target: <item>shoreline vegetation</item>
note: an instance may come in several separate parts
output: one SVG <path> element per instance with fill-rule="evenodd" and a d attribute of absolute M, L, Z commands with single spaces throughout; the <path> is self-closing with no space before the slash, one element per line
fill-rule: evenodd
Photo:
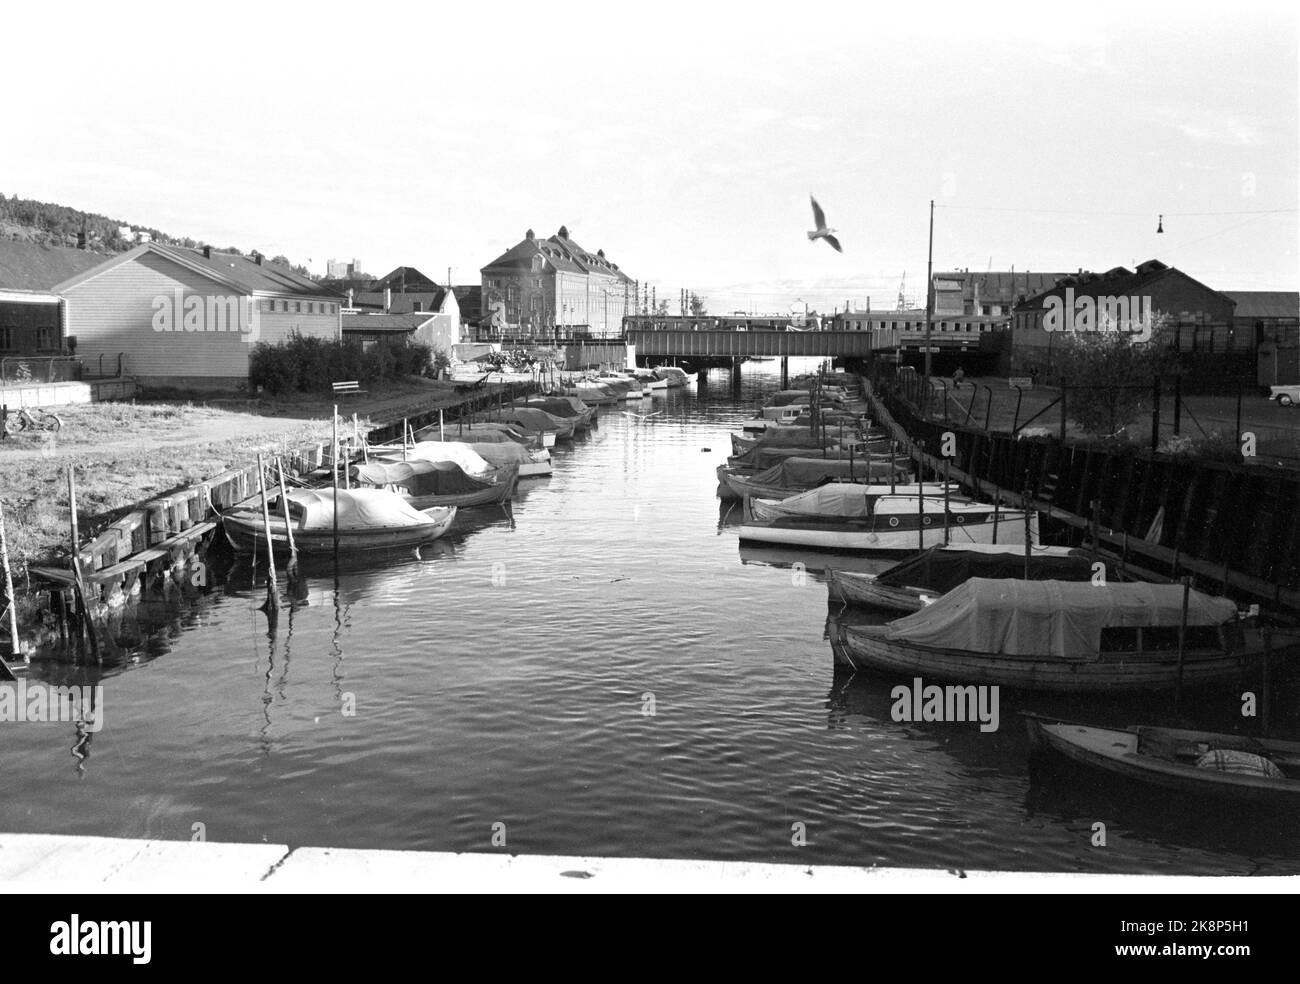
<path fill-rule="evenodd" d="M 4 504 L 9 556 L 18 595 L 27 590 L 29 565 L 67 565 L 71 552 L 67 468 L 76 468 L 79 531 L 82 545 L 120 517 L 147 502 L 253 460 L 257 452 L 281 452 L 330 439 L 334 398 L 301 394 L 256 398 L 213 395 L 194 402 L 176 398 L 177 394 L 156 393 L 134 401 L 70 405 L 54 409 L 64 424 L 59 432 L 24 432 L 0 441 L 0 496 Z M 363 429 L 454 406 L 461 400 L 454 384 L 427 379 L 412 379 L 385 385 L 383 393 L 352 397 L 338 404 L 340 415 L 349 422 L 354 412 Z"/>

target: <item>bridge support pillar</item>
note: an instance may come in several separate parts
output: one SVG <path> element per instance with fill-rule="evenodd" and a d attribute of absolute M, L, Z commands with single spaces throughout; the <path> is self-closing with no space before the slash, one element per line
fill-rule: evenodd
<path fill-rule="evenodd" d="M 741 384 L 741 367 L 744 360 L 740 357 L 733 357 L 731 369 L 731 381 L 733 390 L 738 391 Z"/>
<path fill-rule="evenodd" d="M 781 369 L 780 376 L 780 387 L 783 391 L 789 388 L 789 360 L 788 356 L 782 356 L 780 360 Z"/>

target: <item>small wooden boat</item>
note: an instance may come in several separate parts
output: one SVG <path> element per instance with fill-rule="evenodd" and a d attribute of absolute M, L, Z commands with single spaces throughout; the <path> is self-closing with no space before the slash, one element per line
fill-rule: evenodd
<path fill-rule="evenodd" d="M 454 461 L 413 459 L 406 461 L 378 461 L 352 466 L 350 476 L 363 487 L 390 490 L 402 496 L 416 509 L 435 507 L 470 507 L 499 504 L 508 500 L 514 493 L 518 478 L 518 466 L 492 470 L 497 473 L 489 477 L 471 475 Z"/>
<path fill-rule="evenodd" d="M 1001 578 L 1024 577 L 1027 567 L 1030 580 L 1049 580 L 1088 581 L 1093 577 L 1093 559 L 1089 551 L 1067 547 L 1033 546 L 1027 559 L 1023 545 L 967 543 L 934 547 L 876 574 L 832 569 L 827 570 L 828 599 L 840 605 L 908 612 L 917 611 L 972 577 Z"/>
<path fill-rule="evenodd" d="M 425 511 L 417 510 L 401 497 L 391 492 L 375 489 L 339 489 L 337 501 L 331 489 L 303 489 L 276 495 L 269 504 L 271 547 L 277 555 L 289 553 L 288 535 L 283 516 L 282 498 L 286 498 L 295 549 L 306 556 L 331 554 L 334 548 L 334 516 L 337 507 L 339 551 L 344 553 L 412 547 L 437 539 L 449 529 L 457 513 L 456 508 L 436 508 Z M 241 505 L 226 511 L 221 517 L 223 531 L 232 547 L 239 553 L 263 553 L 266 548 L 266 531 L 260 506 Z"/>
<path fill-rule="evenodd" d="M 947 543 L 1024 543 L 1026 513 L 1002 508 L 950 493 L 946 504 L 943 496 L 889 493 L 888 486 L 831 483 L 785 499 L 746 499 L 747 518 L 738 531 L 742 541 L 843 552 L 912 552 Z M 1029 516 L 1030 543 L 1038 542 L 1036 513 Z"/>
<path fill-rule="evenodd" d="M 1300 806 L 1300 742 L 1287 741 L 1148 726 L 1132 726 L 1122 729 L 1077 724 L 1025 713 L 1033 754 L 1052 752 L 1072 762 L 1118 776 L 1191 795 L 1229 798 L 1235 801 Z"/>
<path fill-rule="evenodd" d="M 1234 602 L 1190 590 L 1180 673 L 1179 640 L 1183 586 L 1140 582 L 1104 584 L 972 578 L 923 609 L 882 626 L 853 626 L 831 618 L 831 645 L 837 662 L 849 667 L 964 684 L 987 684 L 1053 692 L 1158 691 L 1176 687 L 1180 677 L 1187 688 L 1237 681 L 1240 674 L 1263 666 L 1265 646 L 1258 630 L 1239 623 Z M 1300 637 L 1275 638 L 1271 661 L 1300 653 Z"/>

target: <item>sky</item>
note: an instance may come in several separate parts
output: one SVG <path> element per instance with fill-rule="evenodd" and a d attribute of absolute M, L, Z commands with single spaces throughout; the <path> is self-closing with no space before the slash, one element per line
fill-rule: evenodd
<path fill-rule="evenodd" d="M 1161 260 L 1220 290 L 1297 290 L 1299 62 L 1294 4 L 1166 5 L 905 4 L 886 12 L 862 3 L 560 3 L 287 5 L 230 1 L 218 8 L 172 4 L 24 5 L 7 9 L 4 66 L 9 98 L 0 144 L 0 192 L 70 205 L 176 235 L 287 257 L 323 274 L 327 259 L 356 259 L 375 276 L 407 264 L 442 282 L 478 283 L 479 269 L 533 230 L 545 237 L 564 225 L 585 249 L 599 250 L 676 306 L 679 288 L 696 291 L 711 311 L 894 308 L 904 276 L 908 303 L 923 306 L 930 202 L 934 200 L 934 269 L 1075 271 Z M 808 241 L 814 193 L 845 251 Z"/>

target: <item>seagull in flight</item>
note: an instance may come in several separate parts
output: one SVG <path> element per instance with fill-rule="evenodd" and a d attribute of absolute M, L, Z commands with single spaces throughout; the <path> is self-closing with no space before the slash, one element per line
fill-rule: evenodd
<path fill-rule="evenodd" d="M 833 234 L 836 230 L 827 228 L 824 212 L 814 197 L 810 196 L 810 198 L 816 230 L 807 232 L 809 240 L 823 239 L 838 252 L 842 252 L 842 248 L 838 240 Z"/>

